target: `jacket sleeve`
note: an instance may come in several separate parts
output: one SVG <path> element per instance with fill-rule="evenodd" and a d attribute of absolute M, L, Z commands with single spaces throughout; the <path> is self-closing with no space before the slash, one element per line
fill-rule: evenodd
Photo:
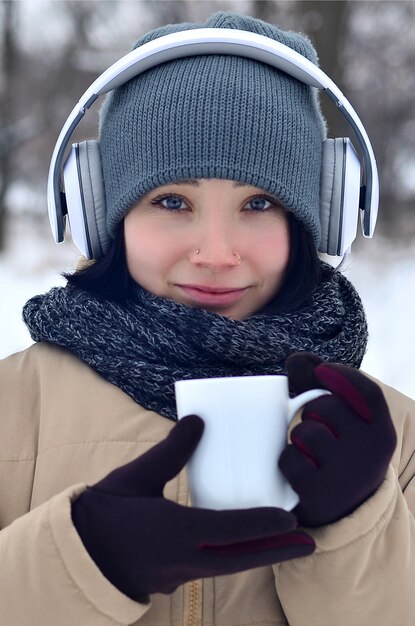
<path fill-rule="evenodd" d="M 0 362 L 0 623 L 9 626 L 71 626 L 78 624 L 101 626 L 127 625 L 136 623 L 147 611 L 150 605 L 136 603 L 116 589 L 101 573 L 85 549 L 72 523 L 71 514 L 71 502 L 84 489 L 85 485 L 72 486 L 30 511 L 31 490 L 36 469 L 38 396 L 36 390 L 36 372 L 30 367 L 26 367 L 27 356 L 21 353 Z"/>
<path fill-rule="evenodd" d="M 349 626 L 353 624 L 364 624 L 368 626 L 389 626 L 393 624 L 409 625 L 415 623 L 415 450 L 415 403 L 397 392 L 384 388 L 398 435 L 398 445 L 384 481 L 376 493 L 352 514 L 331 525 L 312 530 L 317 546 L 316 552 L 308 557 L 287 562 L 274 566 L 274 572 L 278 594 L 288 622 L 292 626 Z"/>
<path fill-rule="evenodd" d="M 100 572 L 84 548 L 71 521 L 71 502 L 85 487 L 77 486 L 66 490 L 12 523 L 0 532 L 0 564 L 1 616 L 7 626 L 72 626 L 78 624 L 101 626 L 127 625 L 136 623 L 146 612 L 150 605 L 136 603 L 117 590 Z"/>

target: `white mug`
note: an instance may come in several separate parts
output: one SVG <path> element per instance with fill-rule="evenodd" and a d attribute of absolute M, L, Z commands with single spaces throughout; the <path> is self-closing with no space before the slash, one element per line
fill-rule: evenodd
<path fill-rule="evenodd" d="M 322 389 L 313 389 L 291 399 L 288 392 L 288 380 L 286 376 L 267 375 L 183 380 L 175 383 L 176 402 L 178 419 L 190 414 L 200 415 L 205 424 L 203 435 L 187 466 L 190 492 L 193 506 L 212 509 L 233 509 L 268 506 L 272 506 L 290 510 L 298 503 L 299 498 L 279 470 L 278 459 L 287 442 L 288 425 L 296 412 L 309 401 L 328 392 Z"/>

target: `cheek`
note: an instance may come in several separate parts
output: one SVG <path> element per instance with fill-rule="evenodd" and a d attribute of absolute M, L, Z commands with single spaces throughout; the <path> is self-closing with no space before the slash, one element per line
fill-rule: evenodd
<path fill-rule="evenodd" d="M 288 264 L 290 253 L 290 241 L 288 224 L 282 224 L 275 233 L 271 229 L 262 236 L 261 245 L 257 247 L 257 254 L 262 266 L 266 273 L 277 278 L 284 272 Z"/>
<path fill-rule="evenodd" d="M 127 266 L 132 277 L 137 282 L 142 283 L 142 279 L 151 271 L 152 263 L 157 256 L 157 246 L 154 245 L 154 240 L 143 226 L 135 224 L 133 220 L 125 219 L 124 235 L 126 258 Z"/>
<path fill-rule="evenodd" d="M 133 279 L 144 287 L 154 292 L 159 291 L 160 285 L 158 284 L 166 275 L 169 269 L 175 262 L 178 254 L 176 246 L 172 246 L 172 237 L 169 231 L 156 225 L 145 219 L 130 219 L 126 216 L 124 227 L 124 236 L 127 266 Z"/>

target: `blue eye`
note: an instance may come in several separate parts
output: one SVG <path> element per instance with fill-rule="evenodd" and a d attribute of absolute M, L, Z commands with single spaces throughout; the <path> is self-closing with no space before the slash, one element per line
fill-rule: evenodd
<path fill-rule="evenodd" d="M 165 196 L 157 198 L 152 201 L 152 204 L 159 205 L 166 209 L 170 211 L 179 211 L 188 207 L 181 197 L 172 195 L 167 195 L 169 196 Z"/>
<path fill-rule="evenodd" d="M 161 205 L 170 210 L 178 210 L 182 208 L 183 200 L 180 198 L 176 196 L 169 196 L 161 200 Z"/>
<path fill-rule="evenodd" d="M 261 212 L 262 211 L 266 211 L 276 205 L 266 198 L 258 196 L 250 200 L 245 206 L 250 210 Z"/>

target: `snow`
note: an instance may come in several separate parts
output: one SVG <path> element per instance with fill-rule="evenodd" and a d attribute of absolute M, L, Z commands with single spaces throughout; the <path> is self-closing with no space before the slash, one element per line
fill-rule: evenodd
<path fill-rule="evenodd" d="M 6 249 L 0 256 L 0 291 L 2 295 L 0 303 L 0 358 L 28 347 L 32 342 L 29 334 L 21 318 L 22 307 L 29 298 L 37 294 L 45 292 L 53 286 L 64 285 L 66 281 L 61 275 L 63 271 L 69 271 L 75 267 L 78 254 L 73 244 L 67 243 L 57 246 L 54 242 L 45 222 L 35 217 L 26 214 L 18 216 L 9 223 Z"/>
<path fill-rule="evenodd" d="M 368 249 L 363 245 L 351 263 L 350 268 L 344 271 L 345 276 L 354 284 L 362 299 L 368 320 L 369 332 L 369 340 L 368 349 L 363 361 L 362 369 L 406 394 L 415 398 L 415 245 L 407 245 L 375 239 L 368 243 Z"/>
<path fill-rule="evenodd" d="M 369 346 L 361 368 L 415 399 L 415 242 L 405 244 L 376 236 L 372 241 L 359 241 L 343 272 L 356 287 L 363 301 L 369 324 Z M 0 358 L 25 348 L 32 343 L 21 317 L 21 310 L 25 302 L 33 295 L 47 291 L 52 286 L 66 284 L 60 273 L 74 269 L 79 255 L 71 242 L 55 245 L 44 221 L 39 218 L 34 219 L 26 214 L 18 216 L 10 222 L 7 250 L 0 256 L 0 291 L 2 295 L 0 307 Z"/>

